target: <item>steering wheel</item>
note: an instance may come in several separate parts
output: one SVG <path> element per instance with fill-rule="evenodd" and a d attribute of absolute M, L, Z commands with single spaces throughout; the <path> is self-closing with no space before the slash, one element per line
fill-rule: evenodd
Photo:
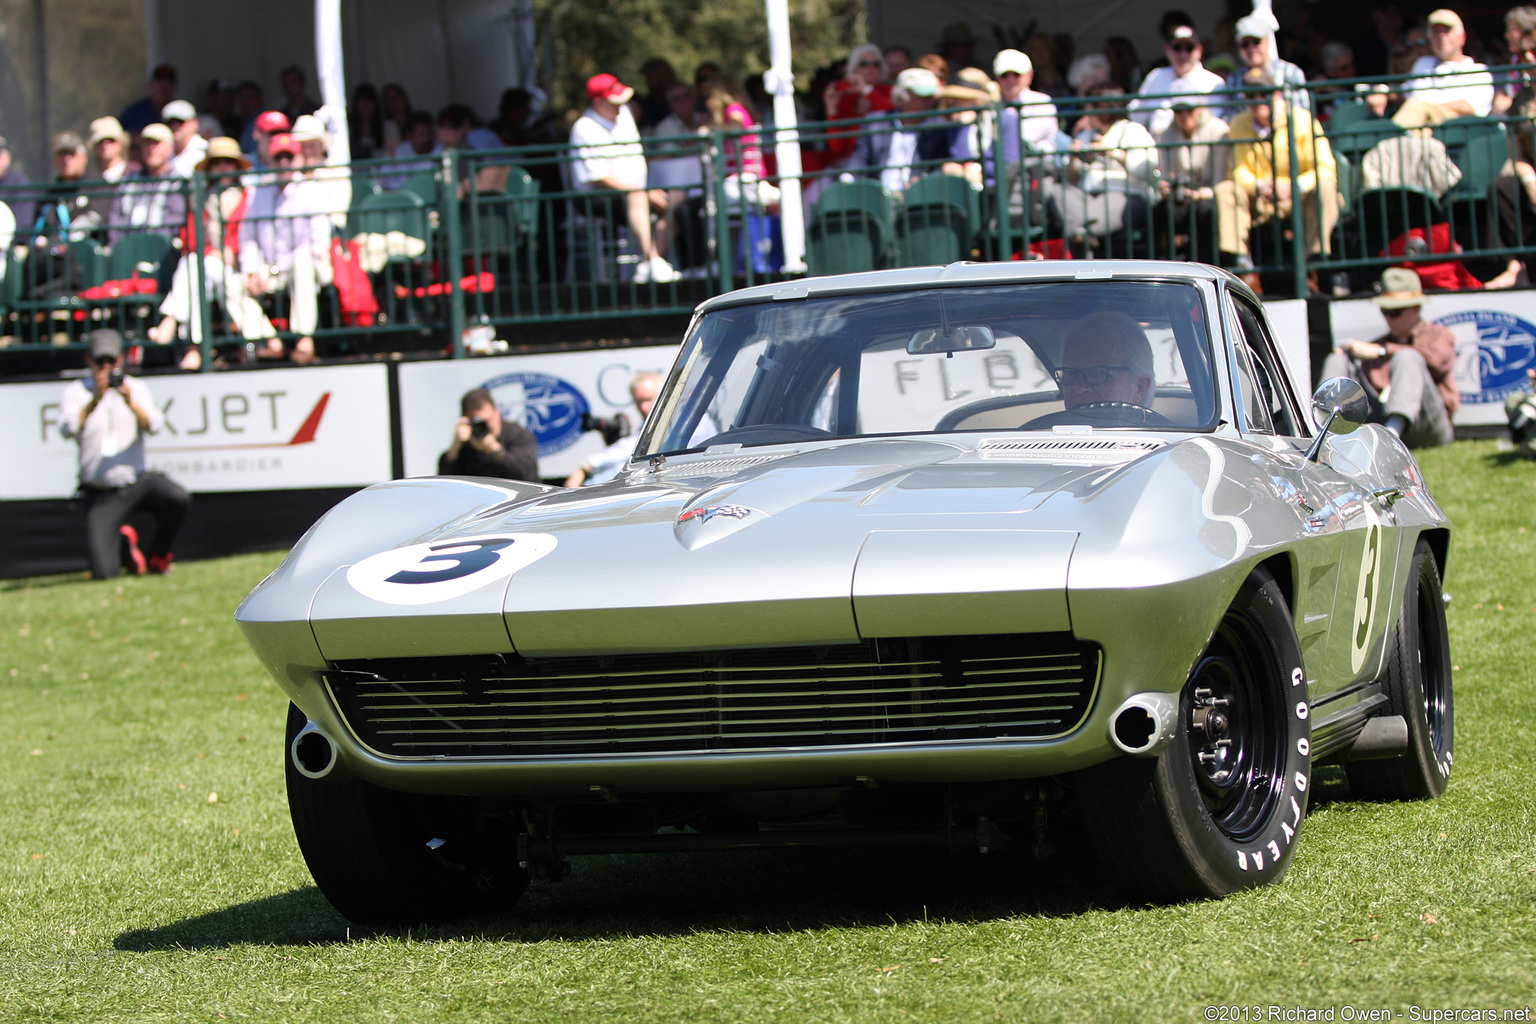
<path fill-rule="evenodd" d="M 1035 429 L 1070 424 L 1097 426 L 1172 427 L 1172 423 L 1164 416 L 1146 407 L 1122 401 L 1100 401 L 1085 404 L 1041 416 L 1022 424 L 1021 429 Z"/>
<path fill-rule="evenodd" d="M 807 425 L 787 423 L 759 423 L 728 429 L 708 439 L 704 444 L 710 446 L 733 443 L 754 444 L 782 443 L 804 440 L 819 440 L 828 439 L 837 436 L 829 431 Z"/>

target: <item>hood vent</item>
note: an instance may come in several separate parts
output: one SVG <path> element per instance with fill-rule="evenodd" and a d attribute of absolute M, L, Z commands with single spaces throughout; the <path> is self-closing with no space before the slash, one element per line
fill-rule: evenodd
<path fill-rule="evenodd" d="M 733 473 L 748 468 L 773 462 L 799 454 L 797 451 L 777 451 L 771 454 L 725 458 L 708 458 L 694 462 L 683 462 L 669 461 L 663 465 L 658 475 L 670 477 L 711 476 Z"/>
<path fill-rule="evenodd" d="M 1100 463 L 1121 463 L 1164 447 L 1165 442 L 1140 439 L 1098 438 L 1076 438 L 1018 439 L 986 439 L 976 450 L 982 457 L 1048 461 L 1066 460 Z"/>

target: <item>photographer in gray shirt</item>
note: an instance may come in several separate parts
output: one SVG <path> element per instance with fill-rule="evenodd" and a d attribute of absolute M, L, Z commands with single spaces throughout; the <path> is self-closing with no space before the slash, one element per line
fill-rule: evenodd
<path fill-rule="evenodd" d="M 122 337 L 114 329 L 102 328 L 88 333 L 87 375 L 67 384 L 61 399 L 61 431 L 79 444 L 79 482 L 86 527 L 89 563 L 93 578 L 109 578 L 125 567 L 134 574 L 169 572 L 172 567 L 171 545 L 190 507 L 188 492 L 162 474 L 146 469 L 145 436 L 158 431 L 165 421 L 146 384 L 122 373 Z M 137 530 L 126 521 L 137 510 L 147 510 L 155 519 L 155 530 L 149 542 L 141 550 Z"/>

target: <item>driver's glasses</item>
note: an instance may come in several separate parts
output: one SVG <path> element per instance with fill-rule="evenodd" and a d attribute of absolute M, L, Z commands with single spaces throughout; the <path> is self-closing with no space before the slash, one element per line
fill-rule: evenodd
<path fill-rule="evenodd" d="M 1078 368 L 1064 367 L 1053 370 L 1053 376 L 1059 385 L 1072 386 L 1083 384 L 1094 386 L 1103 385 L 1114 371 L 1130 371 L 1130 367 L 1120 366 L 1090 366 Z"/>

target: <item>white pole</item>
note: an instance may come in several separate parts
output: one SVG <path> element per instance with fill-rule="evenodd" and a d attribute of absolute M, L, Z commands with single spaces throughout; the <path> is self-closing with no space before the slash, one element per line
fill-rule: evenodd
<path fill-rule="evenodd" d="M 770 67 L 764 77 L 766 90 L 774 96 L 774 118 L 777 135 L 775 150 L 781 191 L 781 230 L 784 247 L 784 272 L 792 274 L 805 273 L 805 225 L 800 176 L 802 172 L 795 104 L 788 6 L 787 0 L 765 0 L 770 48 Z"/>
<path fill-rule="evenodd" d="M 343 66 L 341 0 L 314 0 L 316 64 L 326 127 L 329 135 L 327 162 L 336 166 L 350 163 L 350 142 L 347 121 L 347 98 Z"/>

